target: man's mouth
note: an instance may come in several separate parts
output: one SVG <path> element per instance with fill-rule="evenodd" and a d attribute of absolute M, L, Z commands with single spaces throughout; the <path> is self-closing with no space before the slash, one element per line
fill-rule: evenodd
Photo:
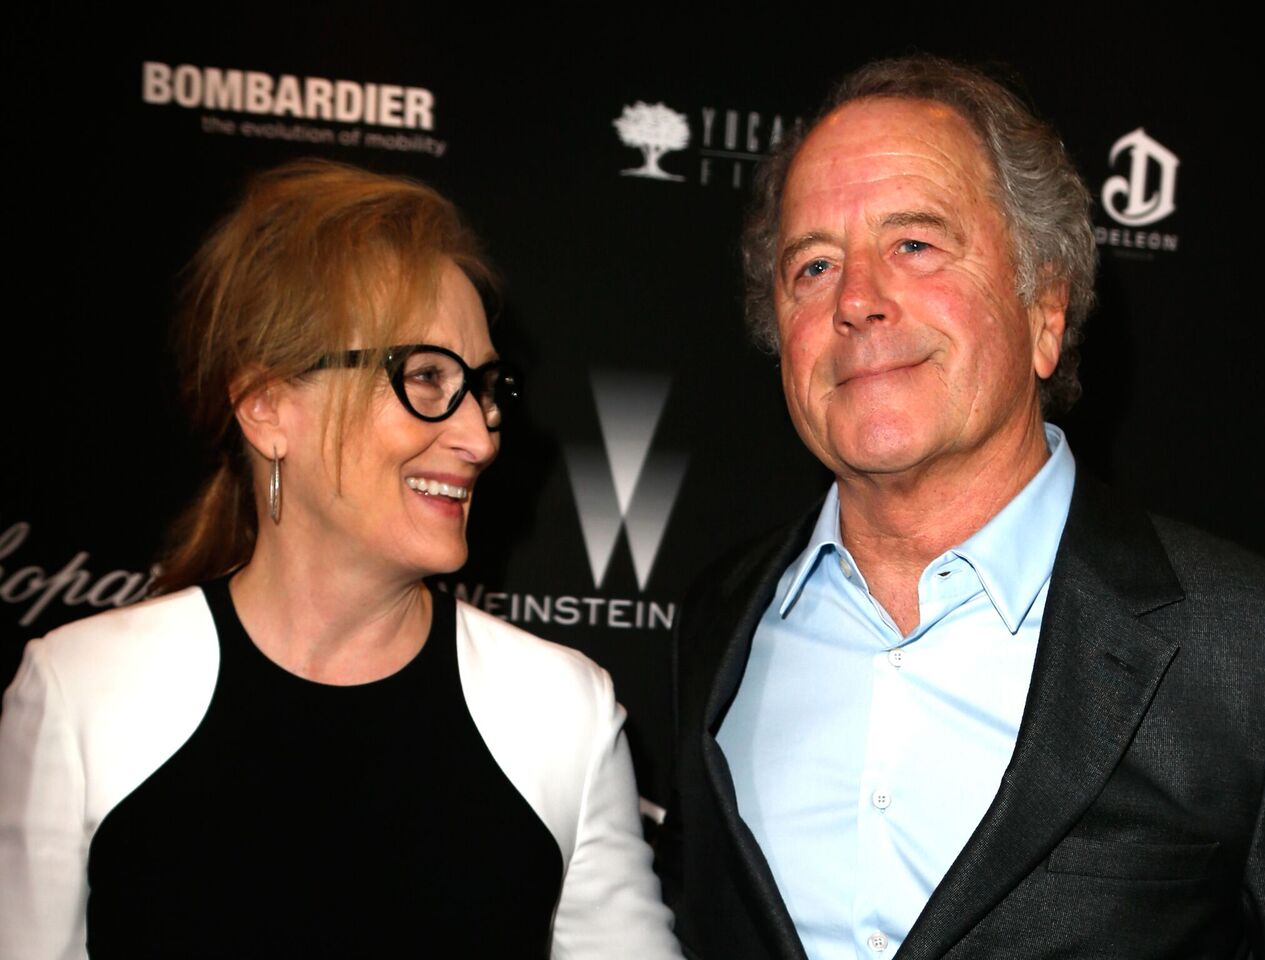
<path fill-rule="evenodd" d="M 861 381 L 886 375 L 899 371 L 909 370 L 919 365 L 922 361 L 918 359 L 896 361 L 856 368 L 850 371 L 839 382 L 839 386 L 856 381 Z"/>
<path fill-rule="evenodd" d="M 421 477 L 408 477 L 405 481 L 408 487 L 426 496 L 442 496 L 457 500 L 466 500 L 469 495 L 469 487 L 457 485 Z"/>

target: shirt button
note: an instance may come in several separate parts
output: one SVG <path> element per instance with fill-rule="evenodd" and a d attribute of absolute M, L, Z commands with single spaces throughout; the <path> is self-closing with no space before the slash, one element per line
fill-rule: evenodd
<path fill-rule="evenodd" d="M 871 798 L 873 806 L 879 809 L 884 810 L 890 806 L 892 798 L 889 792 L 881 788 L 874 791 Z"/>
<path fill-rule="evenodd" d="M 905 656 L 903 649 L 895 649 L 888 651 L 887 656 L 888 661 L 893 667 L 900 668 L 903 664 Z"/>
<path fill-rule="evenodd" d="M 853 576 L 853 569 L 845 557 L 840 559 L 840 568 L 844 576 L 849 579 Z"/>
<path fill-rule="evenodd" d="M 881 932 L 874 932 L 867 939 L 867 945 L 876 952 L 882 952 L 889 946 L 889 940 L 887 936 Z"/>

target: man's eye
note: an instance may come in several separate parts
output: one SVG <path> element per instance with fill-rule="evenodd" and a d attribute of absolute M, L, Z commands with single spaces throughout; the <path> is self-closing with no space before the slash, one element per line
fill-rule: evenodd
<path fill-rule="evenodd" d="M 931 244 L 924 241 L 908 239 L 898 244 L 897 251 L 901 253 L 917 253 L 922 252 L 931 248 Z"/>

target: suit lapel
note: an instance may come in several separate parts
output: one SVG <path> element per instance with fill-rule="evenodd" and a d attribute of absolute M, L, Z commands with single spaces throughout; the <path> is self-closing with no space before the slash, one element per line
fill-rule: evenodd
<path fill-rule="evenodd" d="M 1028 697 L 1014 752 L 992 805 L 934 893 L 900 949 L 901 960 L 929 960 L 943 955 L 1045 858 L 1095 799 L 1125 752 L 1178 648 L 1140 622 L 1145 613 L 1181 599 L 1182 593 L 1148 518 L 1133 508 L 1113 502 L 1103 487 L 1078 476 L 1071 509 L 1054 567 Z"/>
<path fill-rule="evenodd" d="M 732 844 L 743 867 L 743 876 L 736 878 L 739 886 L 756 903 L 750 914 L 764 929 L 767 941 L 776 947 L 777 956 L 791 960 L 804 960 L 805 953 L 763 853 L 740 815 L 728 763 L 715 737 L 745 673 L 755 630 L 771 600 L 781 575 L 803 549 L 821 508 L 820 502 L 781 537 L 752 554 L 751 561 L 722 588 L 723 601 L 713 636 L 726 638 L 711 675 L 715 678 L 705 700 L 702 751 L 708 784 L 716 800 L 724 832 Z"/>

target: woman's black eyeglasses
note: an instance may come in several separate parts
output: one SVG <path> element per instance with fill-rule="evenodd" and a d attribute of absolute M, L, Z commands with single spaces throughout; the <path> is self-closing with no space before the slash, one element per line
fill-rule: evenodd
<path fill-rule="evenodd" d="M 427 422 L 438 422 L 450 417 L 457 409 L 468 391 L 473 394 L 481 409 L 488 431 L 499 431 L 505 414 L 520 400 L 522 385 L 521 375 L 512 365 L 497 359 L 472 369 L 457 353 L 428 343 L 389 347 L 384 354 L 381 350 L 350 350 L 323 356 L 311 369 L 351 368 L 364 367 L 379 359 L 399 400 L 411 414 Z"/>

